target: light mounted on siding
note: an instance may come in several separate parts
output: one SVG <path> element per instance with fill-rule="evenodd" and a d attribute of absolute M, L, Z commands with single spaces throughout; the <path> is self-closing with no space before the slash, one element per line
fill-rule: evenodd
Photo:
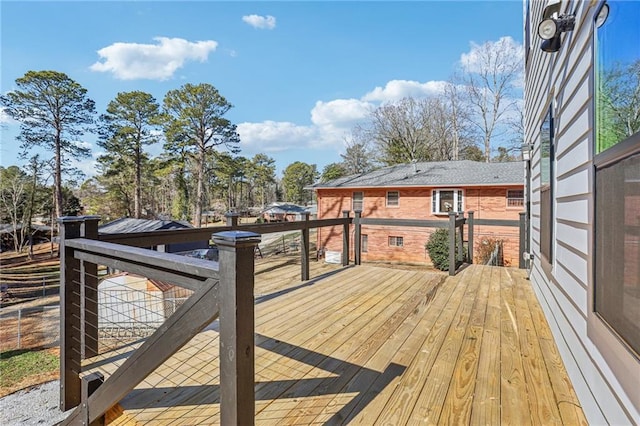
<path fill-rule="evenodd" d="M 541 50 L 551 53 L 556 52 L 560 49 L 561 45 L 560 35 L 564 32 L 573 30 L 575 26 L 575 15 L 561 15 L 556 18 L 552 17 L 548 17 L 541 22 L 538 27 L 538 35 L 544 40 L 541 45 Z"/>
<path fill-rule="evenodd" d="M 521 148 L 523 161 L 529 161 L 531 158 L 531 154 L 533 150 L 533 144 L 526 144 L 526 143 L 521 145 Z"/>

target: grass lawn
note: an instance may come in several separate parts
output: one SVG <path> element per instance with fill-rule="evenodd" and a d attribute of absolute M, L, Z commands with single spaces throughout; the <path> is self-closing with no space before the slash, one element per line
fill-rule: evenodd
<path fill-rule="evenodd" d="M 58 349 L 55 348 L 40 350 L 13 350 L 0 353 L 0 397 L 31 386 L 53 380 L 58 378 L 59 360 Z"/>

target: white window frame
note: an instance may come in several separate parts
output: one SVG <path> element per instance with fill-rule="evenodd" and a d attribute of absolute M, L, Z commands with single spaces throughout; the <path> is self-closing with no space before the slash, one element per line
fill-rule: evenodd
<path fill-rule="evenodd" d="M 401 236 L 389 236 L 388 239 L 388 245 L 392 247 L 404 247 L 404 238 Z"/>
<path fill-rule="evenodd" d="M 396 190 L 392 191 L 387 191 L 386 196 L 386 206 L 389 207 L 399 207 L 400 199 L 400 191 Z M 395 199 L 395 204 L 391 204 L 390 201 L 389 194 L 390 194 L 393 193 L 397 194 L 396 201 Z"/>
<path fill-rule="evenodd" d="M 362 191 L 354 191 L 352 194 L 352 211 L 357 211 L 355 210 L 363 211 L 364 209 L 364 192 Z M 360 200 L 356 201 L 356 194 L 361 194 Z M 356 203 L 360 203 L 360 207 L 358 210 L 356 207 Z"/>
<path fill-rule="evenodd" d="M 363 253 L 367 253 L 368 251 L 368 234 L 361 234 L 361 252 Z"/>
<path fill-rule="evenodd" d="M 459 188 L 443 188 L 439 189 L 432 189 L 432 201 L 431 206 L 432 214 L 437 215 L 448 215 L 449 211 L 439 211 L 440 199 L 440 193 L 445 192 L 453 192 L 453 205 L 454 209 L 452 211 L 459 213 L 464 211 L 464 203 L 465 193 L 463 189 Z"/>

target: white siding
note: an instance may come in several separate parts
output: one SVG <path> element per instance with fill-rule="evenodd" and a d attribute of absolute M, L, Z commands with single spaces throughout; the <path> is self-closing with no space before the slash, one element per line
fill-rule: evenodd
<path fill-rule="evenodd" d="M 606 350 L 588 337 L 589 318 L 593 315 L 590 305 L 593 227 L 593 192 L 594 184 L 592 168 L 593 73 L 593 18 L 599 1 L 563 2 L 562 10 L 569 13 L 568 8 L 576 12 L 575 31 L 563 34 L 561 50 L 557 53 L 546 53 L 538 49 L 541 41 L 535 33 L 547 1 L 531 1 L 531 53 L 527 64 L 525 88 L 526 141 L 535 144 L 531 162 L 531 251 L 535 256 L 531 280 L 546 316 L 581 404 L 591 424 L 631 424 L 640 422 L 639 408 L 633 404 L 634 396 L 620 384 L 622 379 L 614 373 L 601 351 Z M 551 268 L 544 268 L 540 253 L 540 128 L 550 104 L 553 108 L 556 156 L 553 206 L 554 212 L 553 230 L 555 238 Z M 640 363 L 636 359 L 635 371 L 627 371 L 629 375 L 637 375 L 640 381 Z M 640 392 L 640 382 L 635 392 Z"/>

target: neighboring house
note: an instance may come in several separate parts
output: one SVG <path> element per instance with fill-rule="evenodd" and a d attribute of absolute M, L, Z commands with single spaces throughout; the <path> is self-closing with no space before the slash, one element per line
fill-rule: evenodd
<path fill-rule="evenodd" d="M 23 225 L 19 224 L 15 227 L 11 224 L 0 224 L 0 251 L 9 250 L 13 250 L 14 246 L 14 235 L 16 232 L 19 236 L 22 231 Z M 32 238 L 33 244 L 36 244 L 50 241 L 51 233 L 51 226 L 33 224 L 31 225 L 32 233 Z M 29 235 L 25 235 L 25 239 L 29 239 Z"/>
<path fill-rule="evenodd" d="M 194 228 L 189 222 L 173 220 L 155 220 L 128 218 L 124 217 L 100 226 L 98 230 L 99 234 L 120 234 L 158 231 L 161 230 Z M 191 243 L 178 243 L 155 247 L 149 247 L 159 251 L 171 253 L 185 253 L 197 249 L 208 248 L 208 241 Z"/>
<path fill-rule="evenodd" d="M 302 220 L 303 216 L 308 210 L 304 207 L 298 205 L 285 203 L 273 203 L 266 208 L 261 214 L 261 216 L 265 221 L 270 222 L 297 221 Z"/>
<path fill-rule="evenodd" d="M 525 1 L 525 139 L 532 147 L 527 164 L 531 210 L 530 245 L 533 258 L 531 281 L 548 320 L 574 388 L 590 424 L 640 424 L 640 116 L 640 1 L 595 1 Z M 542 25 L 551 39 L 543 43 L 536 31 L 544 18 L 554 18 L 558 25 Z M 575 28 L 564 24 L 562 15 L 574 15 Z"/>
<path fill-rule="evenodd" d="M 361 210 L 363 218 L 436 220 L 448 221 L 449 211 L 466 212 L 473 209 L 475 219 L 497 219 L 518 220 L 520 212 L 524 210 L 524 167 L 522 162 L 498 163 L 484 163 L 465 160 L 461 161 L 427 162 L 390 166 L 368 173 L 348 176 L 324 183 L 315 184 L 312 188 L 317 192 L 318 219 L 339 218 L 346 209 L 352 218 L 355 210 Z M 415 262 L 430 262 L 425 245 L 434 228 L 362 225 L 362 260 L 385 260 Z M 476 226 L 473 230 L 477 247 L 484 236 L 503 240 L 505 260 L 512 265 L 518 265 L 518 227 Z M 342 229 L 320 228 L 318 232 L 318 246 L 326 251 L 342 251 Z"/>

